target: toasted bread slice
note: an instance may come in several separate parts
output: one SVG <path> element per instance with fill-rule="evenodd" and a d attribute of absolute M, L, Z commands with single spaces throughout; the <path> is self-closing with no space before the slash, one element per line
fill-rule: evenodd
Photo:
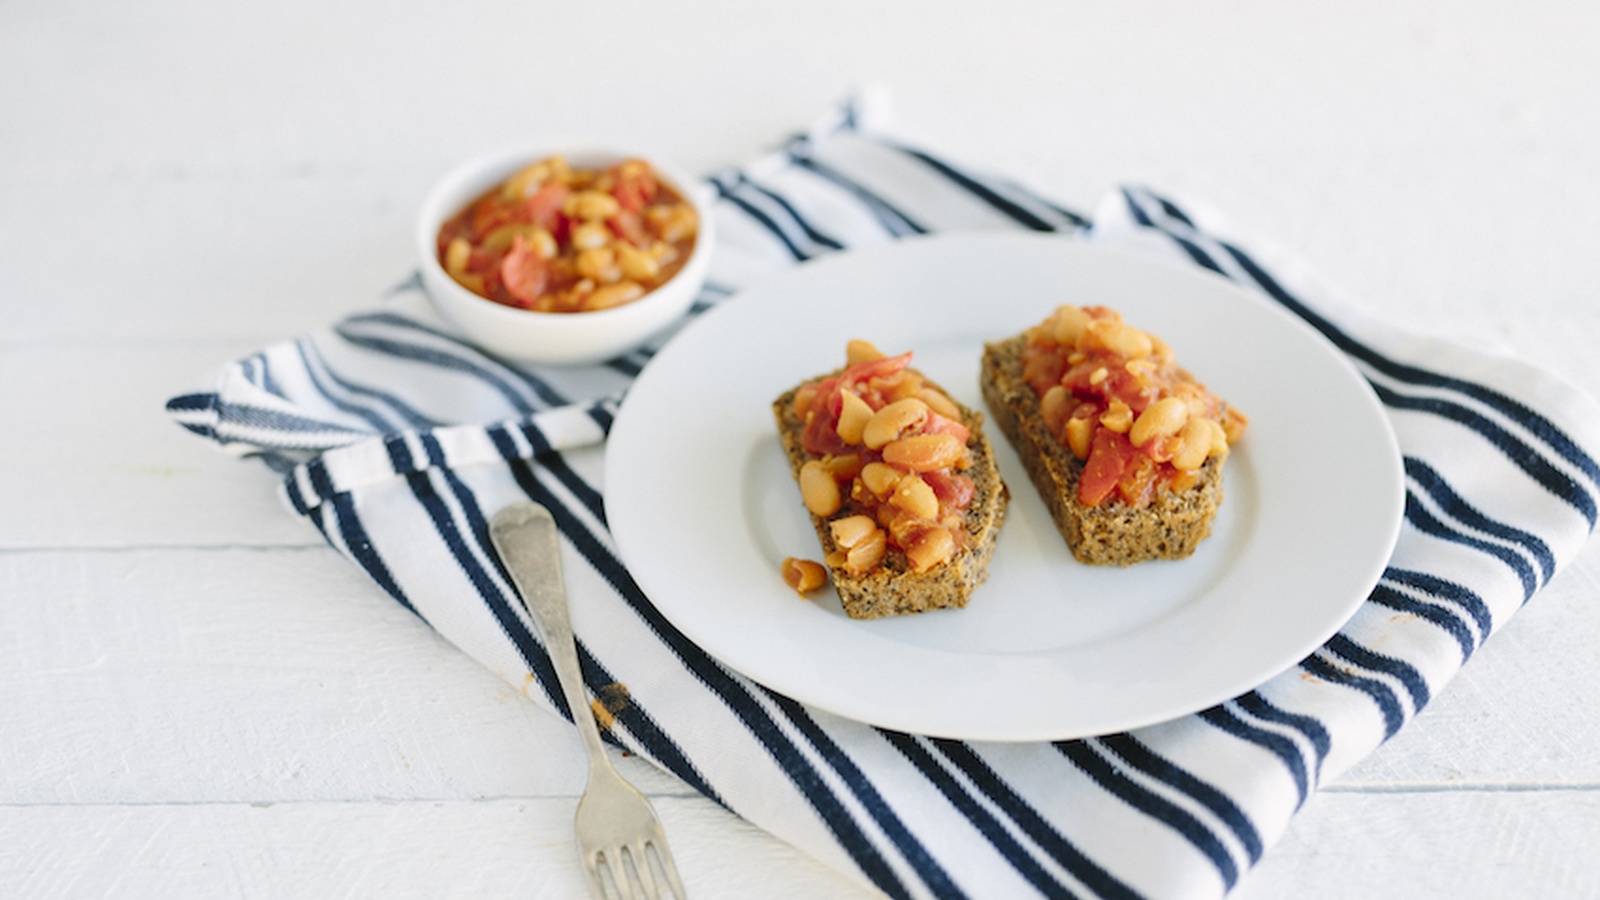
<path fill-rule="evenodd" d="M 1022 351 L 1027 338 L 1020 336 L 985 346 L 980 375 L 982 394 L 997 425 L 1013 446 L 1073 555 L 1086 564 L 1126 566 L 1146 560 L 1187 558 L 1210 533 L 1215 514 L 1223 499 L 1221 458 L 1212 457 L 1200 468 L 1195 484 L 1180 492 L 1161 487 L 1147 505 L 1135 508 L 1115 497 L 1091 508 L 1078 502 L 1078 482 L 1085 465 L 1047 429 L 1040 413 L 1040 400 L 1023 378 Z"/>
<path fill-rule="evenodd" d="M 865 574 L 854 574 L 839 564 L 829 564 L 830 575 L 845 612 L 854 619 L 869 619 L 966 606 L 974 589 L 987 578 L 997 536 L 1003 522 L 1009 496 L 998 470 L 991 446 L 982 429 L 984 415 L 957 402 L 961 423 L 971 430 L 967 444 L 972 463 L 964 473 L 974 481 L 973 497 L 963 514 L 965 538 L 950 558 L 922 572 L 916 571 L 904 552 L 891 545 L 880 565 Z M 773 410 L 782 444 L 797 482 L 805 462 L 820 458 L 803 448 L 801 438 L 805 426 L 793 410 L 798 386 L 775 399 Z M 811 516 L 825 558 L 837 556 L 842 549 L 835 541 L 829 526 L 834 517 Z M 818 378 L 837 376 L 842 369 Z"/>

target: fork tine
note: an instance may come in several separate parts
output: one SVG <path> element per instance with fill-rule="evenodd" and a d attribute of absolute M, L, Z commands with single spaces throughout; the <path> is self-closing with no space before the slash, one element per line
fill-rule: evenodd
<path fill-rule="evenodd" d="M 625 854 L 622 847 L 616 847 L 604 855 L 620 900 L 635 900 L 633 881 L 629 874 L 629 867 L 625 859 Z"/>
<path fill-rule="evenodd" d="M 654 855 L 666 876 L 675 900 L 686 900 L 686 893 L 683 887 L 671 853 L 663 838 L 660 842 L 651 841 L 650 847 L 655 851 Z"/>
<path fill-rule="evenodd" d="M 599 870 L 599 855 L 595 853 L 582 853 L 581 858 L 582 866 L 586 880 L 589 885 L 592 896 L 596 898 L 603 898 L 607 896 Z"/>
<path fill-rule="evenodd" d="M 631 864 L 631 870 L 641 892 L 641 900 L 660 900 L 660 890 L 652 871 L 642 842 L 635 842 L 622 848 Z"/>
<path fill-rule="evenodd" d="M 627 849 L 643 893 L 644 900 L 662 900 L 663 885 L 657 877 L 655 869 L 651 865 L 646 841 L 641 839 L 630 845 Z"/>

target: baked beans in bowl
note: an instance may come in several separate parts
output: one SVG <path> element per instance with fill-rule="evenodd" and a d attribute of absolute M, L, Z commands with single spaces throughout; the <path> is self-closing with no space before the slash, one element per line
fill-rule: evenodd
<path fill-rule="evenodd" d="M 450 173 L 432 190 L 419 215 L 416 235 L 424 285 L 436 308 L 474 343 L 497 356 L 521 362 L 568 366 L 599 362 L 628 353 L 664 330 L 688 310 L 704 281 L 714 238 L 706 192 L 650 157 L 606 149 L 560 150 L 517 148 L 481 156 Z"/>

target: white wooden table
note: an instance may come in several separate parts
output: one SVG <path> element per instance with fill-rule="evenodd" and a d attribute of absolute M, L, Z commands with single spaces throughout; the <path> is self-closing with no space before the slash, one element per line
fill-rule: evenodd
<path fill-rule="evenodd" d="M 0 745 L 0 897 L 581 897 L 569 821 L 583 766 L 571 730 L 469 660 L 368 584 L 277 502 L 266 470 L 227 459 L 167 421 L 161 404 L 225 361 L 367 305 L 411 271 L 410 219 L 430 182 L 461 157 L 513 139 L 567 134 L 651 147 L 696 172 L 743 159 L 805 123 L 861 80 L 892 89 L 903 135 L 1017 177 L 1082 208 L 1119 181 L 1137 180 L 1211 202 L 1248 232 L 1288 244 L 1393 321 L 1530 356 L 1600 395 L 1600 173 L 1600 11 L 1582 2 L 1275 4 L 1258 2 L 1097 4 L 743 3 L 232 2 L 12 0 L 0 4 Z M 1592 543 L 1398 737 L 1314 797 L 1238 897 L 1600 896 L 1600 545 Z M 623 768 L 657 799 L 695 898 L 869 896 L 866 890 L 739 821 L 633 758 Z"/>

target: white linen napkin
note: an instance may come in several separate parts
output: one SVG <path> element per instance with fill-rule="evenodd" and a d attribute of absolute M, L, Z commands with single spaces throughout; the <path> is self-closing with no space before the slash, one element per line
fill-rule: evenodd
<path fill-rule="evenodd" d="M 894 897 L 1220 897 L 1241 881 L 1313 791 L 1391 737 L 1447 683 L 1477 648 L 1576 554 L 1594 527 L 1600 490 L 1600 412 L 1593 400 L 1528 365 L 1393 330 L 1343 304 L 1290 257 L 1227 236 L 1215 218 L 1140 187 L 1110 195 L 1090 217 L 1063 208 L 1021 186 L 897 142 L 877 130 L 870 103 L 851 101 L 826 122 L 759 160 L 714 176 L 719 253 L 696 312 L 810 258 L 929 232 L 1029 229 L 1177 258 L 1220 273 L 1300 314 L 1351 358 L 1379 395 L 1398 435 L 1407 476 L 1405 522 L 1389 565 L 1365 604 L 1333 639 L 1292 669 L 1233 700 L 1171 722 L 1092 739 L 1024 744 L 964 742 L 888 732 L 800 705 L 727 670 L 677 633 L 631 580 L 607 532 L 600 480 L 602 444 L 619 399 L 650 350 L 584 370 L 531 370 L 503 364 L 468 347 L 434 314 L 415 279 L 374 309 L 224 366 L 212 389 L 173 397 L 167 409 L 182 426 L 283 472 L 283 497 L 382 589 L 533 700 L 566 714 L 540 640 L 492 557 L 485 522 L 503 504 L 530 497 L 555 510 L 566 541 L 564 567 L 572 598 L 607 626 L 578 633 L 589 689 L 616 713 L 608 738 L 670 771 L 737 814 Z"/>

